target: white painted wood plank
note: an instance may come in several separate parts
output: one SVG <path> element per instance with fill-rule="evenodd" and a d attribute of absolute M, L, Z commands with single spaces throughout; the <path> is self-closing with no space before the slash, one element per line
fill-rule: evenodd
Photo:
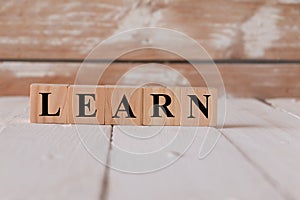
<path fill-rule="evenodd" d="M 221 130 L 237 148 L 247 156 L 252 163 L 263 171 L 266 177 L 271 181 L 278 191 L 285 195 L 286 199 L 300 199 L 300 192 L 299 188 L 300 182 L 300 175 L 299 171 L 300 167 L 300 124 L 298 119 L 278 109 L 273 108 L 256 100 L 246 99 L 232 99 L 228 101 L 227 107 L 228 113 L 227 111 L 226 127 Z"/>
<path fill-rule="evenodd" d="M 208 199 L 281 199 L 281 193 L 288 199 L 299 199 L 298 187 L 300 178 L 297 172 L 300 164 L 299 159 L 299 129 L 298 120 L 294 117 L 253 100 L 234 100 L 229 100 L 228 109 L 227 126 L 221 131 L 253 162 L 251 166 L 237 150 L 222 137 L 211 154 L 203 160 L 198 160 L 197 156 L 206 128 L 198 129 L 198 136 L 189 150 L 172 166 L 154 173 L 139 175 L 126 174 L 114 171 L 110 171 L 106 181 L 109 182 L 108 199 L 118 199 L 122 198 L 141 199 L 166 199 L 170 198 L 175 199 L 197 199 L 201 198 Z M 0 199 L 8 199 L 99 199 L 99 194 L 103 188 L 103 182 L 104 167 L 89 156 L 80 144 L 78 138 L 71 125 L 58 125 L 28 124 L 28 109 L 24 108 L 27 103 L 22 101 L 17 103 L 11 98 L 10 102 L 21 107 L 15 106 L 16 114 L 11 114 L 12 118 L 8 121 L 3 113 L 10 113 L 10 109 L 1 106 L 0 121 L 6 124 L 0 134 Z M 164 144 L 172 138 L 177 127 L 168 127 L 163 137 L 152 138 L 156 143 L 151 142 L 144 139 L 142 143 L 133 143 L 129 139 L 140 135 L 126 136 L 116 125 L 113 139 L 114 144 L 131 151 L 140 150 L 144 153 L 155 149 Z M 171 147 L 165 149 L 157 155 L 166 155 L 159 158 L 163 161 L 184 150 L 184 146 L 190 141 L 192 127 L 186 127 L 181 129 L 178 143 Z M 114 147 L 110 153 L 111 164 L 116 165 L 122 163 L 129 169 L 135 166 L 138 171 L 142 167 L 148 166 L 147 159 L 142 163 L 130 163 L 130 157 L 119 154 Z M 127 134 L 134 134 L 144 133 L 147 137 L 147 128 L 135 127 L 128 127 Z M 98 133 L 98 126 L 83 126 L 78 127 L 87 133 Z M 96 140 L 93 134 L 89 138 L 90 142 Z M 261 169 L 265 177 L 263 178 L 257 168 Z M 103 127 L 107 134 L 110 127 Z M 151 161 L 156 161 L 154 156 Z"/>
<path fill-rule="evenodd" d="M 295 117 L 300 119 L 300 101 L 297 99 L 280 98 L 278 99 L 267 99 L 266 101 L 272 105 L 274 107 L 280 109 L 284 112 L 286 112 Z"/>
<path fill-rule="evenodd" d="M 162 127 L 133 127 L 115 126 L 113 133 L 113 143 L 111 152 L 110 163 L 114 168 L 127 171 L 133 170 L 154 169 L 169 161 L 184 152 L 186 145 L 190 144 L 194 137 L 194 133 L 196 133 L 196 137 L 191 146 L 183 155 L 182 157 L 169 167 L 157 171 L 152 173 L 138 174 L 130 174 L 124 173 L 114 170 L 110 172 L 110 180 L 109 184 L 110 190 L 108 196 L 110 200 L 127 199 L 137 200 L 138 199 L 148 200 L 159 199 L 170 199 L 174 200 L 191 199 L 208 199 L 212 200 L 235 199 L 282 199 L 281 194 L 272 187 L 264 178 L 224 137 L 220 137 L 215 147 L 211 153 L 203 159 L 198 158 L 199 150 L 208 129 L 207 127 L 165 127 L 159 134 L 153 135 Z M 220 134 L 217 130 L 212 128 L 204 149 L 210 149 Z M 133 152 L 145 153 L 143 154 L 130 154 L 120 151 L 120 149 Z M 162 147 L 165 147 L 157 152 L 149 155 L 145 152 L 154 152 Z M 141 136 L 143 139 L 136 139 Z"/>
<path fill-rule="evenodd" d="M 22 117 L 24 119 L 29 121 L 29 118 L 24 116 L 27 113 L 29 113 L 29 98 L 27 97 L 0 97 L 0 132 L 6 127 L 7 123 L 8 123 L 14 119 Z"/>
<path fill-rule="evenodd" d="M 12 118 L 17 117 L 18 117 L 18 115 L 24 114 L 28 111 L 29 113 L 29 98 L 27 97 L 0 97 L 0 110 L 1 108 L 0 117 L 0 125 L 3 125 L 10 121 Z"/>
<path fill-rule="evenodd" d="M 29 110 L 24 108 L 29 102 L 28 98 L 1 98 L 1 116 L 0 121 L 5 123 L 0 134 L 0 199 L 10 199 L 63 200 L 67 199 L 78 200 L 86 199 L 93 200 L 98 200 L 102 189 L 102 184 L 104 177 L 105 167 L 91 157 L 82 145 L 80 140 L 73 125 L 35 124 L 30 124 L 28 119 L 29 115 Z M 91 144 L 103 144 L 97 147 L 102 150 L 102 154 L 107 154 L 109 143 L 101 142 L 101 133 L 110 134 L 111 126 L 103 126 L 81 125 L 77 128 L 86 132 L 85 140 L 89 140 Z M 10 116 L 16 116 L 7 122 L 5 116 L 6 114 Z M 9 101 L 9 107 L 3 105 Z M 10 113 L 10 109 L 15 110 Z"/>

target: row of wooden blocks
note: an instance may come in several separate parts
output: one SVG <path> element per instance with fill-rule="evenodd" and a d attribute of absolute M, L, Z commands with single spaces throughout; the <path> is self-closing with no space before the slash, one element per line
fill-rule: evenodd
<path fill-rule="evenodd" d="M 144 125 L 206 126 L 215 126 L 217 122 L 217 90 L 212 88 L 186 87 L 142 87 L 142 88 L 115 86 L 72 85 L 36 84 L 32 84 L 30 90 L 30 121 L 34 123 L 52 123 L 105 124 Z"/>

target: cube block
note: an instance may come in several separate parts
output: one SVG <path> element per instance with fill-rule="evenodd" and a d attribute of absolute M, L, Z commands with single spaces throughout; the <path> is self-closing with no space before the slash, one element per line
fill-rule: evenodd
<path fill-rule="evenodd" d="M 50 84 L 32 84 L 30 88 L 30 121 L 34 123 L 67 123 L 68 101 L 67 102 L 68 85 Z"/>
<path fill-rule="evenodd" d="M 180 101 L 180 93 L 181 91 L 179 87 L 173 87 L 169 88 L 163 87 L 145 87 L 144 90 L 144 99 L 143 116 L 143 125 L 180 125 L 181 116 Z"/>
<path fill-rule="evenodd" d="M 189 87 L 186 88 L 182 87 L 181 90 L 181 100 L 180 104 L 183 105 L 182 108 L 181 120 L 180 125 L 185 126 L 216 126 L 217 122 L 217 102 L 218 98 L 217 94 L 217 90 L 212 88 Z"/>
<path fill-rule="evenodd" d="M 142 112 L 143 100 L 142 102 L 143 96 L 143 88 L 124 87 L 118 86 L 120 87 L 110 86 L 112 87 L 107 86 L 106 90 L 105 111 L 105 124 L 112 124 L 135 125 L 142 125 Z"/>
<path fill-rule="evenodd" d="M 74 124 L 104 124 L 104 110 L 105 96 L 106 98 L 105 91 L 105 87 L 99 86 L 71 85 L 68 89 L 68 122 Z"/>

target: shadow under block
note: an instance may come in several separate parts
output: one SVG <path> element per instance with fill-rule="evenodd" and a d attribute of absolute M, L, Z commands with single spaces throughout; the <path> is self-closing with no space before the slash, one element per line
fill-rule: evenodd
<path fill-rule="evenodd" d="M 172 87 L 168 88 L 162 87 L 145 87 L 144 90 L 144 97 L 143 102 L 144 100 L 143 113 L 143 125 L 180 125 L 181 116 L 180 105 L 180 87 Z"/>
<path fill-rule="evenodd" d="M 217 100 L 218 102 L 217 90 L 212 88 L 189 87 L 183 88 L 181 90 L 181 100 L 180 104 L 182 105 L 181 115 L 182 119 L 181 120 L 180 125 L 185 126 L 216 126 L 217 122 Z"/>
<path fill-rule="evenodd" d="M 71 85 L 68 89 L 68 123 L 77 124 L 104 124 L 104 111 L 105 93 L 105 89 L 103 86 L 99 86 Z"/>
<path fill-rule="evenodd" d="M 142 125 L 142 118 L 143 92 L 143 88 L 123 87 L 117 86 L 119 87 L 114 87 L 106 86 L 105 115 L 105 124 L 110 124 L 133 125 Z"/>
<path fill-rule="evenodd" d="M 67 113 L 68 109 L 67 108 L 68 104 L 67 99 L 68 85 L 61 85 L 57 84 L 53 85 L 49 84 L 32 84 L 30 88 L 30 122 L 37 123 L 67 123 Z"/>

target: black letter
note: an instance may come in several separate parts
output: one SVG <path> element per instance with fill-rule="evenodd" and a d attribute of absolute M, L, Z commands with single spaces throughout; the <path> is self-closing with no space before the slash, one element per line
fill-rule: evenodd
<path fill-rule="evenodd" d="M 202 95 L 206 97 L 206 109 L 204 106 L 197 97 L 196 95 L 187 95 L 191 98 L 190 105 L 190 116 L 187 118 L 195 118 L 192 113 L 192 103 L 193 101 L 196 105 L 206 117 L 207 119 L 208 117 L 208 97 L 212 95 Z"/>
<path fill-rule="evenodd" d="M 42 95 L 42 114 L 38 115 L 41 116 L 59 116 L 60 114 L 60 107 L 57 112 L 58 113 L 53 114 L 49 114 L 48 111 L 48 98 L 49 94 L 52 94 L 50 93 L 38 93 Z"/>
<path fill-rule="evenodd" d="M 132 111 L 132 110 L 125 95 L 124 95 L 121 101 L 115 114 L 113 117 L 114 118 L 119 118 L 121 117 L 117 115 L 119 111 L 126 111 L 127 113 L 127 117 L 125 118 L 136 118 L 136 117 Z M 120 108 L 123 103 L 124 109 L 125 110 L 121 110 Z"/>
<path fill-rule="evenodd" d="M 85 113 L 85 108 L 86 106 L 89 110 L 90 112 L 90 100 L 89 98 L 88 103 L 85 104 L 85 97 L 87 96 L 91 96 L 94 100 L 95 102 L 95 94 L 75 94 L 79 96 L 79 114 L 75 117 L 95 117 L 96 115 L 97 109 L 93 114 L 87 115 Z"/>
<path fill-rule="evenodd" d="M 168 106 L 171 104 L 171 97 L 169 95 L 163 94 L 151 94 L 153 97 L 153 115 L 150 117 L 163 117 L 159 115 L 159 108 L 161 108 L 167 116 L 168 117 L 174 117 L 174 116 L 167 107 Z M 165 100 L 165 104 L 161 105 L 159 105 L 159 98 L 160 96 L 164 97 L 166 101 Z"/>

